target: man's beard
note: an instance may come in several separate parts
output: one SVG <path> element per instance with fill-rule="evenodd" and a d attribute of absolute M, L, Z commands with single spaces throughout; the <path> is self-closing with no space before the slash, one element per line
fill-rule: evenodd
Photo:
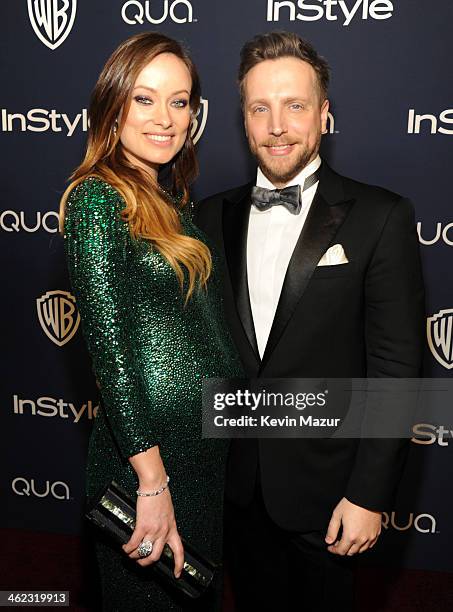
<path fill-rule="evenodd" d="M 284 162 L 280 168 L 278 164 L 269 165 L 266 160 L 264 155 L 260 154 L 260 147 L 254 148 L 249 141 L 251 151 L 257 160 L 260 168 L 263 173 L 270 182 L 274 184 L 287 184 L 301 172 L 315 156 L 319 149 L 321 138 L 321 134 L 319 134 L 314 147 L 309 149 L 305 148 L 301 149 L 293 163 L 288 167 Z M 265 144 L 268 146 L 286 144 L 277 140 Z M 283 155 L 281 158 L 276 155 L 276 159 L 284 159 Z"/>

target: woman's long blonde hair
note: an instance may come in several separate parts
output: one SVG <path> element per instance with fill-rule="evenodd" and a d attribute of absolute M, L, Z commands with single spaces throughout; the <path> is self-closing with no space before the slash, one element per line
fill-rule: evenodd
<path fill-rule="evenodd" d="M 120 45 L 108 60 L 99 77 L 91 97 L 89 111 L 90 125 L 86 153 L 83 161 L 70 177 L 71 182 L 61 198 L 59 231 L 63 233 L 66 202 L 69 194 L 75 186 L 90 176 L 97 176 L 116 188 L 127 204 L 122 211 L 122 218 L 128 222 L 130 232 L 133 238 L 141 237 L 150 240 L 171 265 L 182 287 L 184 283 L 184 267 L 188 274 L 187 300 L 197 285 L 205 286 L 211 270 L 211 257 L 208 247 L 199 240 L 183 235 L 178 213 L 165 197 L 151 176 L 128 161 L 122 149 L 120 135 L 131 104 L 131 93 L 139 73 L 153 58 L 162 53 L 172 53 L 183 61 L 191 74 L 192 84 L 189 105 L 193 119 L 200 105 L 200 80 L 196 69 L 190 57 L 178 42 L 162 34 L 150 32 L 132 36 Z M 198 174 L 198 165 L 191 135 L 192 119 L 184 145 L 172 161 L 172 192 L 182 194 L 181 206 L 187 205 L 189 198 L 189 185 Z"/>

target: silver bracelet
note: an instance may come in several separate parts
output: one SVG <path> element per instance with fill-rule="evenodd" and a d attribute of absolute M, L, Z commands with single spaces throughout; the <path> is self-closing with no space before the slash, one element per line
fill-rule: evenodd
<path fill-rule="evenodd" d="M 154 496 L 160 495 L 164 490 L 168 488 L 168 484 L 170 479 L 168 475 L 167 475 L 166 479 L 166 483 L 156 490 L 148 493 L 140 492 L 138 489 L 136 492 L 137 496 L 149 497 Z"/>

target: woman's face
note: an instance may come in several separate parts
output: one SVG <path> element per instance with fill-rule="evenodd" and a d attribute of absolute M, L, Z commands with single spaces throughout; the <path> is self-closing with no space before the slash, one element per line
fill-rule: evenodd
<path fill-rule="evenodd" d="M 171 53 L 163 53 L 154 58 L 139 74 L 134 85 L 131 104 L 120 138 L 126 156 L 133 164 L 150 172 L 156 177 L 160 165 L 167 163 L 179 152 L 185 141 L 190 121 L 190 112 L 189 101 L 192 83 L 189 71 L 183 61 Z"/>

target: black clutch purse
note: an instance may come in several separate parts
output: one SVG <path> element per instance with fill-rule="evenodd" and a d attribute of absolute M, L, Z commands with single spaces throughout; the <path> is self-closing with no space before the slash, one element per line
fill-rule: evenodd
<path fill-rule="evenodd" d="M 173 552 L 169 546 L 165 545 L 160 559 L 147 569 L 154 571 L 156 579 L 166 587 L 183 598 L 193 600 L 199 598 L 208 588 L 213 581 L 218 567 L 199 553 L 181 537 L 184 548 L 184 566 L 180 578 L 176 579 L 173 572 L 174 568 Z M 134 501 L 131 496 L 113 480 L 99 495 L 92 506 L 85 515 L 88 520 L 99 528 L 112 539 L 120 544 L 125 544 L 130 538 L 135 526 L 136 511 Z"/>

